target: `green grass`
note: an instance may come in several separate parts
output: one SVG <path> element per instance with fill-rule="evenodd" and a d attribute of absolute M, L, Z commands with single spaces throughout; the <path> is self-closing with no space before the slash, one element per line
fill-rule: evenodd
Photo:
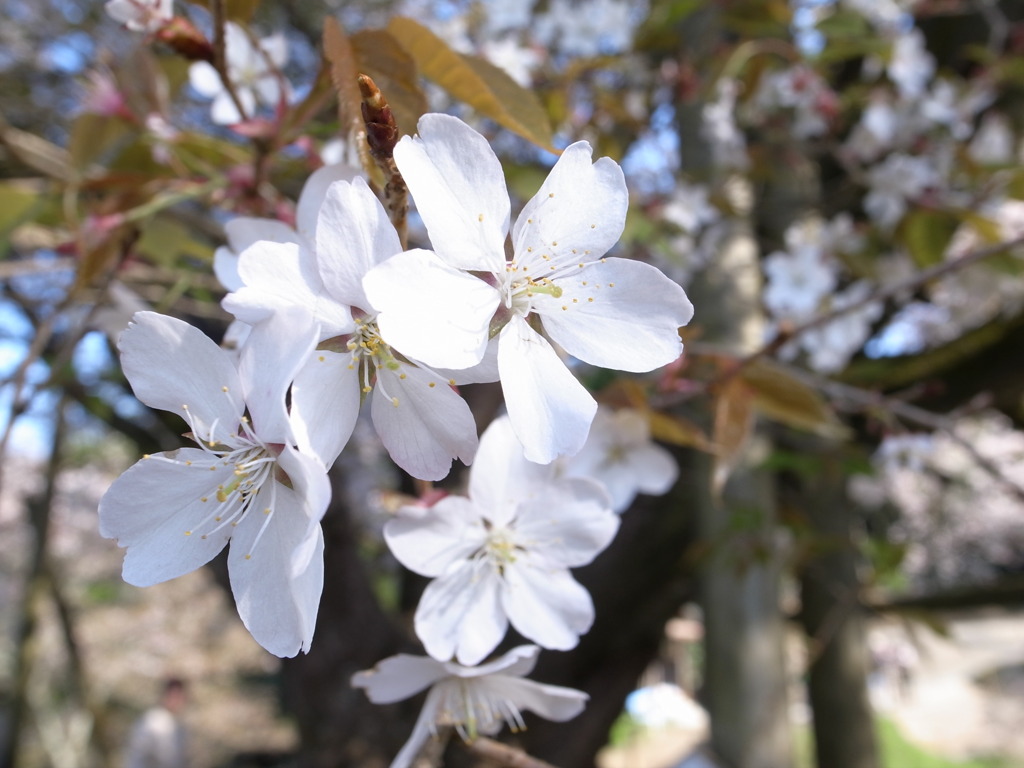
<path fill-rule="evenodd" d="M 881 718 L 877 721 L 876 727 L 881 753 L 881 764 L 883 768 L 1015 768 L 1009 759 L 995 756 L 974 758 L 965 760 L 954 760 L 936 755 L 908 741 L 901 733 L 895 723 L 887 719 Z M 796 765 L 800 768 L 814 768 L 812 734 L 809 727 L 799 728 L 795 735 Z"/>

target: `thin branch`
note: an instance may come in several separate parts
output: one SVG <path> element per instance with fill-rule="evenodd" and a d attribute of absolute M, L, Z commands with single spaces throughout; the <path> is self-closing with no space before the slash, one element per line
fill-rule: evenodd
<path fill-rule="evenodd" d="M 740 373 L 743 369 L 764 357 L 772 355 L 791 340 L 809 331 L 828 324 L 840 317 L 863 308 L 872 303 L 885 300 L 913 290 L 930 281 L 965 268 L 990 257 L 1004 253 L 1024 244 L 1024 236 L 970 252 L 961 257 L 935 265 L 888 286 L 880 286 L 878 290 L 860 300 L 818 316 L 787 331 L 781 331 L 761 348 L 739 360 L 720 376 L 708 385 L 709 390 L 719 387 Z"/>
<path fill-rule="evenodd" d="M 212 0 L 210 7 L 213 19 L 214 33 L 214 60 L 213 64 L 220 77 L 222 84 L 232 100 L 243 121 L 249 119 L 228 72 L 226 57 L 226 17 L 224 0 Z"/>
<path fill-rule="evenodd" d="M 974 445 L 956 432 L 956 415 L 942 415 L 885 395 L 838 382 L 793 366 L 785 366 L 788 374 L 808 385 L 821 391 L 834 400 L 845 400 L 867 409 L 872 408 L 881 409 L 902 419 L 946 434 L 970 456 L 972 460 L 1017 499 L 1024 504 L 1024 487 L 1007 477 L 997 465 L 978 451 Z"/>
<path fill-rule="evenodd" d="M 465 747 L 471 752 L 480 757 L 495 761 L 504 768 L 556 768 L 551 764 L 533 757 L 516 748 L 486 737 L 479 737 L 472 741 L 465 743 Z"/>

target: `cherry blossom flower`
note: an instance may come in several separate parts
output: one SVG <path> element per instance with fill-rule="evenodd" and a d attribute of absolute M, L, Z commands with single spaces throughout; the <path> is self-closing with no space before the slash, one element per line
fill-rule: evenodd
<path fill-rule="evenodd" d="M 173 18 L 173 0 L 108 0 L 104 6 L 107 13 L 110 17 L 126 26 L 130 30 L 149 33 L 156 32 Z"/>
<path fill-rule="evenodd" d="M 320 325 L 320 348 L 297 375 L 292 395 L 293 409 L 300 418 L 297 438 L 329 466 L 337 457 L 353 431 L 362 395 L 371 395 L 371 415 L 380 438 L 396 463 L 415 477 L 434 481 L 448 475 L 453 457 L 470 464 L 477 445 L 476 425 L 468 406 L 451 387 L 451 375 L 418 365 L 414 357 L 401 356 L 378 327 L 375 305 L 364 294 L 361 281 L 366 271 L 399 253 L 402 245 L 382 206 L 361 178 L 351 183 L 341 180 L 329 186 L 316 223 L 315 249 L 308 243 L 259 241 L 245 250 L 239 258 L 239 273 L 243 286 L 226 297 L 223 306 L 240 320 L 250 324 L 277 323 L 277 313 L 290 307 L 305 307 L 314 313 Z"/>
<path fill-rule="evenodd" d="M 288 83 L 280 76 L 280 70 L 288 60 L 287 39 L 280 33 L 259 40 L 255 46 L 246 31 L 233 22 L 227 21 L 225 31 L 225 52 L 228 75 L 245 114 L 241 114 L 214 67 L 203 61 L 193 63 L 189 70 L 189 83 L 201 96 L 213 99 L 211 118 L 216 124 L 233 124 L 252 117 L 258 104 L 275 108 L 283 98 L 287 99 L 289 95 Z"/>
<path fill-rule="evenodd" d="M 917 198 L 927 189 L 938 185 L 941 179 L 930 158 L 899 153 L 894 153 L 867 171 L 867 178 L 870 188 L 864 200 L 864 210 L 883 229 L 891 229 L 903 216 L 907 208 L 907 201 Z"/>
<path fill-rule="evenodd" d="M 622 233 L 628 196 L 621 168 L 607 157 L 592 163 L 589 143 L 579 142 L 567 147 L 537 194 L 527 204 L 511 229 L 512 259 L 506 261 L 505 246 L 511 211 L 501 166 L 486 140 L 456 117 L 429 113 L 420 119 L 418 138 L 403 137 L 394 153 L 435 249 L 402 253 L 367 272 L 363 282 L 367 297 L 378 310 L 381 334 L 402 351 L 428 365 L 457 370 L 472 367 L 484 358 L 490 338 L 496 338 L 498 369 L 510 418 L 529 459 L 543 464 L 578 451 L 584 441 L 597 404 L 564 365 L 540 329 L 569 354 L 592 365 L 636 372 L 651 370 L 676 360 L 683 350 L 677 329 L 691 319 L 693 308 L 682 289 L 654 267 L 638 261 L 603 257 Z"/>
<path fill-rule="evenodd" d="M 479 735 L 494 735 L 505 722 L 514 732 L 525 729 L 522 712 L 530 711 L 549 720 L 560 722 L 570 720 L 582 711 L 588 698 L 585 693 L 565 687 L 542 684 L 523 678 L 533 670 L 540 649 L 532 644 L 514 648 L 494 661 L 475 667 L 438 661 L 433 658 L 400 654 L 384 660 L 371 670 L 356 673 L 352 679 L 352 686 L 364 689 L 369 699 L 375 704 L 388 704 L 408 698 L 431 686 L 409 739 L 392 762 L 389 768 L 405 768 L 411 765 L 427 740 L 437 734 L 438 727 L 453 727 L 463 740 L 471 741 Z"/>
<path fill-rule="evenodd" d="M 887 68 L 888 76 L 896 85 L 903 98 L 917 98 L 924 94 L 926 86 L 934 74 L 936 67 L 936 60 L 927 50 L 923 32 L 917 28 L 913 28 L 908 31 L 900 34 L 895 38 Z"/>
<path fill-rule="evenodd" d="M 611 511 L 609 496 L 596 481 L 579 478 L 558 478 L 555 465 L 539 465 L 525 460 L 507 417 L 496 419 L 484 434 L 469 478 L 469 497 L 447 496 L 430 508 L 406 507 L 384 527 L 385 539 L 396 558 L 412 571 L 434 578 L 423 593 L 415 617 L 415 628 L 428 653 L 441 661 L 455 656 L 461 664 L 477 664 L 499 644 L 509 623 L 525 637 L 547 648 L 566 650 L 574 647 L 593 622 L 594 608 L 588 593 L 569 573 L 569 568 L 586 565 L 610 543 L 618 528 L 618 517 Z"/>
<path fill-rule="evenodd" d="M 635 409 L 625 408 L 614 411 L 606 407 L 599 407 L 586 443 L 580 452 L 563 463 L 561 469 L 565 476 L 590 478 L 602 484 L 611 496 L 613 510 L 621 514 L 632 502 L 638 493 L 661 495 L 669 490 L 678 476 L 678 466 L 669 452 L 651 441 L 648 419 L 643 413 Z"/>
<path fill-rule="evenodd" d="M 229 354 L 196 329 L 180 320 L 150 312 L 140 312 L 119 340 L 123 367 L 137 397 L 149 406 L 183 415 L 196 446 L 146 456 L 119 476 L 99 504 L 100 533 L 127 548 L 122 577 L 132 585 L 147 586 L 171 579 L 205 565 L 229 543 L 228 570 L 240 618 L 258 643 L 277 656 L 290 656 L 310 648 L 323 581 L 323 539 L 319 523 L 331 495 L 323 464 L 296 449 L 284 397 L 292 376 L 314 346 L 272 329 L 261 331 L 257 344 L 250 345 L 236 366 Z M 294 312 L 291 319 L 299 339 L 312 338 L 313 328 L 301 328 L 305 315 Z"/>

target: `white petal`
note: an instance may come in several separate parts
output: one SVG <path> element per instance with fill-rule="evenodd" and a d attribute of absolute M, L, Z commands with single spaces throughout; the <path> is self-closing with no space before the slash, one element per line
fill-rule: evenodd
<path fill-rule="evenodd" d="M 285 35 L 281 33 L 276 33 L 259 40 L 259 46 L 267 55 L 274 66 L 281 69 L 288 61 L 288 48 L 287 39 Z"/>
<path fill-rule="evenodd" d="M 628 193 L 621 168 L 609 158 L 602 158 L 595 163 L 591 163 L 591 146 L 582 140 L 565 149 L 536 195 L 527 203 L 513 227 L 512 239 L 516 261 L 522 264 L 540 259 L 543 254 L 549 256 L 553 264 L 593 260 L 602 256 L 615 244 L 623 230 L 628 203 Z"/>
<path fill-rule="evenodd" d="M 633 474 L 634 481 L 638 489 L 642 493 L 653 495 L 660 495 L 666 493 L 675 482 L 678 476 L 678 465 L 668 450 L 653 444 L 635 448 L 630 456 L 629 468 Z"/>
<path fill-rule="evenodd" d="M 299 236 L 292 228 L 280 221 L 254 217 L 238 217 L 226 223 L 224 227 L 226 236 L 231 249 L 238 254 L 257 242 L 264 240 L 279 243 L 301 243 Z"/>
<path fill-rule="evenodd" d="M 407 568 L 421 575 L 432 577 L 439 576 L 455 565 L 465 561 L 485 544 L 486 534 L 479 508 L 466 498 L 448 495 L 429 509 L 403 508 L 397 516 L 384 526 L 384 536 L 389 548 L 398 561 Z"/>
<path fill-rule="evenodd" d="M 181 320 L 151 312 L 139 312 L 134 315 L 132 323 L 120 337 L 118 345 L 125 374 L 139 400 L 151 407 L 186 416 L 183 405 L 187 405 L 195 425 L 206 438 L 215 421 L 220 429 L 235 430 L 244 412 L 241 383 L 230 356 L 199 330 Z"/>
<path fill-rule="evenodd" d="M 351 686 L 364 689 L 369 700 L 375 704 L 390 704 L 413 696 L 448 675 L 445 665 L 430 657 L 399 654 L 379 662 L 373 669 L 359 672 L 353 675 Z"/>
<path fill-rule="evenodd" d="M 226 246 L 222 246 L 215 249 L 213 264 L 214 273 L 221 285 L 228 291 L 235 291 L 241 288 L 244 284 L 238 274 L 238 254 Z"/>
<path fill-rule="evenodd" d="M 579 567 L 589 563 L 610 544 L 619 527 L 619 518 L 611 511 L 609 496 L 596 480 L 572 478 L 543 486 L 543 493 L 519 506 L 516 524 L 517 535 L 530 542 L 530 552 L 566 567 Z"/>
<path fill-rule="evenodd" d="M 457 385 L 495 382 L 499 380 L 499 376 L 497 359 L 498 343 L 497 336 L 488 342 L 484 356 L 481 362 L 469 368 L 461 369 L 452 369 L 440 367 L 432 367 L 436 372 L 449 379 L 455 381 Z"/>
<path fill-rule="evenodd" d="M 564 569 L 551 566 L 533 557 L 528 551 L 505 569 L 505 588 L 502 592 L 502 606 L 514 628 L 526 638 L 545 648 L 557 650 L 569 650 L 578 644 L 579 636 L 587 632 L 593 623 L 594 613 L 593 603 L 587 591 Z"/>
<path fill-rule="evenodd" d="M 468 405 L 446 382 L 427 370 L 400 363 L 398 369 L 379 368 L 370 411 L 374 425 L 382 441 L 395 463 L 414 477 L 425 480 L 440 480 L 449 473 L 453 458 L 458 458 L 468 465 L 472 462 L 477 446 L 476 424 Z"/>
<path fill-rule="evenodd" d="M 293 439 L 286 404 L 286 394 L 296 375 L 314 350 L 319 340 L 319 327 L 306 309 L 297 306 L 279 310 L 272 319 L 254 326 L 240 353 L 239 362 L 239 375 L 253 428 L 263 442 L 292 443 Z"/>
<path fill-rule="evenodd" d="M 596 402 L 565 366 L 548 342 L 530 328 L 526 321 L 516 315 L 502 331 L 499 338 L 498 362 L 506 405 L 515 432 L 523 446 L 526 459 L 546 465 L 561 455 L 573 455 L 585 442 L 590 424 L 596 411 Z"/>
<path fill-rule="evenodd" d="M 319 524 L 311 527 L 303 508 L 303 501 L 295 491 L 273 481 L 262 487 L 247 516 L 235 529 L 229 553 L 228 567 L 232 589 L 240 617 L 256 641 L 271 653 L 283 657 L 291 657 L 301 651 L 308 651 L 312 640 L 323 583 L 323 538 Z M 296 571 L 294 556 L 295 550 L 313 550 L 313 556 L 306 558 L 306 568 Z M 262 512 L 273 505 L 269 516 Z M 312 537 L 312 545 L 306 540 Z"/>
<path fill-rule="evenodd" d="M 370 270 L 363 279 L 363 287 L 372 306 L 378 312 L 377 321 L 382 337 L 396 350 L 429 366 L 456 369 L 468 368 L 481 362 L 487 348 L 489 325 L 500 300 L 499 292 L 483 280 L 448 266 L 433 251 L 413 250 L 396 255 Z"/>
<path fill-rule="evenodd" d="M 202 96 L 209 98 L 215 97 L 224 90 L 220 76 L 212 65 L 206 62 L 195 62 L 189 68 L 189 82 L 192 88 Z"/>
<path fill-rule="evenodd" d="M 415 630 L 428 653 L 438 660 L 449 660 L 454 654 L 460 664 L 474 665 L 480 662 L 498 645 L 505 633 L 508 621 L 499 597 L 500 578 L 485 561 L 468 562 L 429 583 L 420 599 L 415 616 Z"/>
<path fill-rule="evenodd" d="M 541 649 L 535 645 L 529 644 L 515 647 L 496 659 L 483 664 L 470 667 L 459 665 L 454 662 L 448 662 L 444 665 L 451 675 L 456 677 L 469 678 L 500 674 L 503 678 L 529 675 L 534 668 Z"/>
<path fill-rule="evenodd" d="M 296 376 L 292 388 L 291 411 L 293 433 L 300 448 L 319 457 L 325 466 L 331 467 L 352 435 L 359 412 L 361 395 L 358 371 L 351 364 L 352 354 L 318 350 L 313 352 Z"/>
<path fill-rule="evenodd" d="M 253 84 L 254 90 L 260 103 L 269 107 L 276 108 L 281 100 L 282 96 L 282 84 L 275 75 L 268 72 L 267 74 L 257 79 Z"/>
<path fill-rule="evenodd" d="M 218 486 L 231 482 L 234 467 L 220 465 L 216 471 L 209 471 L 208 455 L 199 449 L 185 448 L 174 452 L 157 454 L 139 461 L 119 477 L 102 497 L 99 506 L 100 532 L 103 537 L 117 539 L 119 545 L 127 548 L 123 572 L 124 580 L 137 586 L 148 586 L 183 575 L 207 563 L 222 550 L 229 540 L 230 528 L 203 536 L 200 525 L 211 518 L 217 505 L 215 496 Z M 216 524 L 211 522 L 205 529 L 210 531 Z M 185 461 L 194 461 L 190 467 Z"/>
<path fill-rule="evenodd" d="M 360 171 L 352 166 L 338 163 L 321 167 L 312 173 L 303 186 L 296 207 L 296 229 L 308 244 L 315 243 L 317 220 L 328 189 L 335 181 L 342 180 L 351 181 L 359 176 Z"/>
<path fill-rule="evenodd" d="M 525 458 L 522 445 L 517 437 L 507 416 L 501 416 L 494 420 L 487 428 L 481 438 L 474 464 L 470 472 L 469 495 L 493 524 L 500 526 L 507 524 L 515 514 L 518 503 L 527 498 L 538 488 L 545 488 L 552 475 L 552 467 L 529 461 Z"/>
<path fill-rule="evenodd" d="M 563 722 L 573 718 L 583 711 L 589 698 L 587 694 L 571 688 L 542 684 L 531 680 L 515 678 L 504 678 L 499 681 L 504 695 L 520 709 L 530 711 L 546 719 L 558 722 Z"/>
<path fill-rule="evenodd" d="M 583 267 L 573 277 L 556 280 L 563 293 L 559 298 L 545 297 L 533 306 L 542 315 L 544 330 L 570 354 L 592 365 L 632 372 L 648 371 L 676 360 L 683 350 L 677 329 L 691 320 L 693 309 L 682 288 L 654 267 L 643 262 L 612 258 Z"/>
<path fill-rule="evenodd" d="M 432 246 L 450 265 L 464 269 L 498 273 L 504 269 L 504 242 L 508 231 L 510 205 L 501 165 L 486 139 L 456 117 L 440 114 L 427 114 L 419 119 L 417 138 L 404 137 L 395 148 L 394 157 L 426 226 Z"/>
<path fill-rule="evenodd" d="M 225 297 L 221 305 L 240 320 L 254 325 L 266 320 L 275 313 L 289 307 L 301 307 L 312 312 L 321 326 L 322 338 L 329 338 L 351 332 L 354 328 L 348 307 L 334 300 L 323 288 L 314 253 L 309 249 L 293 243 L 277 243 L 260 241 L 245 249 L 239 258 L 239 273 L 245 287 Z"/>
<path fill-rule="evenodd" d="M 433 687 L 428 694 L 409 738 L 388 768 L 410 768 L 424 745 L 434 732 L 434 726 L 438 717 L 438 711 L 441 699 L 441 692 Z"/>
<path fill-rule="evenodd" d="M 211 120 L 218 125 L 230 125 L 240 122 L 243 118 L 234 101 L 227 91 L 222 91 L 214 96 L 214 100 L 211 106 Z M 236 92 L 245 112 L 245 117 L 251 116 L 255 108 L 255 100 L 250 89 L 243 88 L 237 88 Z"/>
<path fill-rule="evenodd" d="M 358 178 L 351 183 L 340 181 L 334 183 L 327 190 L 316 227 L 316 252 L 321 276 L 328 291 L 340 302 L 366 310 L 372 307 L 363 291 L 362 278 L 371 268 L 401 251 L 401 243 L 387 213 L 377 198 L 362 179 Z"/>

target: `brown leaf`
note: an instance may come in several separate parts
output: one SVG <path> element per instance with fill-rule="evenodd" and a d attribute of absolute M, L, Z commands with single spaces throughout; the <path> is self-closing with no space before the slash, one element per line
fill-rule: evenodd
<path fill-rule="evenodd" d="M 678 446 L 692 447 L 710 453 L 716 452 L 715 447 L 701 428 L 693 422 L 678 416 L 658 411 L 649 411 L 648 416 L 652 439 Z"/>
<path fill-rule="evenodd" d="M 331 77 L 339 101 L 339 120 L 342 135 L 347 136 L 360 130 L 361 122 L 361 98 L 356 79 L 359 73 L 358 64 L 350 38 L 346 35 L 338 21 L 332 17 L 326 17 L 323 38 L 324 53 L 331 65 Z"/>
<path fill-rule="evenodd" d="M 718 393 L 715 403 L 713 438 L 716 452 L 712 473 L 712 493 L 716 498 L 720 498 L 726 482 L 739 461 L 754 426 L 753 392 L 745 381 L 737 377 L 729 380 Z"/>
<path fill-rule="evenodd" d="M 784 369 L 768 360 L 761 360 L 744 368 L 739 376 L 748 386 L 752 392 L 754 408 L 760 413 L 773 420 L 795 428 L 811 432 L 825 437 L 840 438 L 847 436 L 848 431 L 838 418 L 827 401 L 817 391 L 793 376 Z"/>
<path fill-rule="evenodd" d="M 388 31 L 412 57 L 423 75 L 444 89 L 454 98 L 467 104 L 504 127 L 553 153 L 551 125 L 546 112 L 534 93 L 521 87 L 502 70 L 479 58 L 460 54 L 450 48 L 446 43 L 427 28 L 408 18 L 394 17 L 388 23 Z"/>
<path fill-rule="evenodd" d="M 414 134 L 419 117 L 427 111 L 428 107 L 425 95 L 419 85 L 415 61 L 391 34 L 383 30 L 365 30 L 351 36 L 351 45 L 360 71 L 371 76 L 387 101 L 394 115 L 400 135 Z"/>

